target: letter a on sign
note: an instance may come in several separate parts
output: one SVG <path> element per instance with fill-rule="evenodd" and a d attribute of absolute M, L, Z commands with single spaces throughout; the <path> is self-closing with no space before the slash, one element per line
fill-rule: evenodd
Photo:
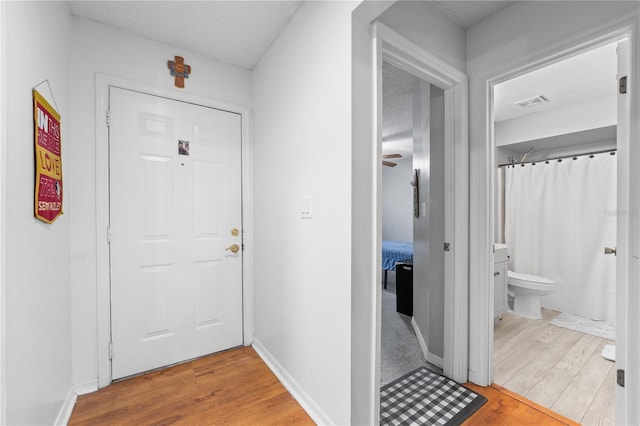
<path fill-rule="evenodd" d="M 61 140 L 60 125 L 61 117 L 55 110 L 44 98 L 41 94 L 34 89 L 33 93 L 34 107 L 34 133 L 36 165 L 35 194 L 35 217 L 47 223 L 53 223 L 62 213 L 63 189 L 61 155 Z"/>

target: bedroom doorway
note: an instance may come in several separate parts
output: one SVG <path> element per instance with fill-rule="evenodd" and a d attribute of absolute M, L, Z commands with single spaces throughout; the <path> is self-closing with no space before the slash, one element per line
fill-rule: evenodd
<path fill-rule="evenodd" d="M 412 118 L 410 127 L 393 131 L 386 129 L 381 120 L 378 124 L 378 168 L 381 183 L 378 194 L 378 247 L 381 254 L 385 237 L 382 221 L 385 220 L 383 186 L 383 161 L 400 160 L 383 155 L 397 154 L 400 148 L 389 144 L 403 139 L 413 153 L 408 177 L 404 177 L 404 197 L 410 200 L 407 209 L 412 227 L 410 235 L 413 245 L 413 311 L 411 317 L 406 319 L 404 327 L 414 332 L 420 348 L 420 357 L 442 369 L 444 375 L 459 382 L 467 381 L 467 338 L 466 334 L 468 253 L 468 190 L 466 161 L 468 154 L 468 141 L 465 129 L 467 117 L 466 76 L 430 54 L 384 25 L 375 23 L 375 35 L 381 39 L 377 75 L 382 77 L 386 67 L 392 66 L 405 73 L 403 81 L 412 88 L 408 102 L 412 109 L 409 114 Z M 379 79 L 379 87 L 377 108 L 379 118 L 384 112 L 383 81 Z M 378 314 L 377 337 L 381 343 L 383 328 L 383 314 Z M 379 281 L 378 291 L 383 292 L 383 284 Z M 430 128 L 432 121 L 440 124 Z M 430 144 L 436 137 L 440 142 Z"/>
<path fill-rule="evenodd" d="M 420 184 L 416 179 L 416 163 L 422 160 L 430 161 L 424 154 L 425 149 L 416 150 L 419 143 L 413 139 L 417 136 L 416 115 L 429 115 L 429 111 L 420 111 L 421 79 L 384 61 L 382 68 L 383 81 L 382 132 L 382 258 L 383 280 L 382 285 L 380 385 L 385 385 L 424 365 L 428 353 L 424 349 L 424 337 L 415 318 L 424 318 L 427 306 L 418 302 L 414 296 L 423 293 L 427 284 L 423 273 L 428 257 L 419 255 L 414 258 L 414 242 L 422 247 L 428 239 L 421 222 L 428 220 L 423 208 L 424 218 L 415 218 L 416 201 L 429 195 L 422 184 L 423 194 L 419 193 Z M 429 283 L 437 281 L 430 278 Z M 428 171 L 421 174 L 427 175 Z"/>

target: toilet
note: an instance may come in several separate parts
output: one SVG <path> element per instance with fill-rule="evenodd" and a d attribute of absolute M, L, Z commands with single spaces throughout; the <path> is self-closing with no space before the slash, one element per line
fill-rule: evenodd
<path fill-rule="evenodd" d="M 507 272 L 509 293 L 513 295 L 513 313 L 519 316 L 535 319 L 542 319 L 540 297 L 547 295 L 556 290 L 556 285 L 554 281 L 543 277 L 510 271 Z"/>

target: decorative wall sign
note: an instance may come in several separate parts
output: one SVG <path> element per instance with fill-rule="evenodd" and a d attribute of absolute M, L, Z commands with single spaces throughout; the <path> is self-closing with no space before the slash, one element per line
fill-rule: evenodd
<path fill-rule="evenodd" d="M 175 56 L 175 61 L 169 60 L 167 64 L 170 70 L 170 74 L 175 77 L 175 86 L 179 88 L 184 88 L 184 79 L 189 77 L 189 75 L 191 72 L 191 65 L 184 65 L 184 58 L 179 56 Z"/>
<path fill-rule="evenodd" d="M 53 223 L 62 213 L 63 188 L 61 156 L 61 143 L 60 122 L 61 118 L 57 111 L 51 106 L 37 90 L 33 90 L 34 114 L 34 133 L 36 164 L 35 199 L 35 217 L 47 223 Z"/>

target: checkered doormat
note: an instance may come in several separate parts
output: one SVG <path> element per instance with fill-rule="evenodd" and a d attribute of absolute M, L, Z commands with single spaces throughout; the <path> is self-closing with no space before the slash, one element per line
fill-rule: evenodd
<path fill-rule="evenodd" d="M 381 400 L 380 421 L 381 425 L 459 425 L 486 402 L 486 398 L 445 377 L 431 371 L 425 367 L 421 367 L 385 386 L 381 390 Z"/>

